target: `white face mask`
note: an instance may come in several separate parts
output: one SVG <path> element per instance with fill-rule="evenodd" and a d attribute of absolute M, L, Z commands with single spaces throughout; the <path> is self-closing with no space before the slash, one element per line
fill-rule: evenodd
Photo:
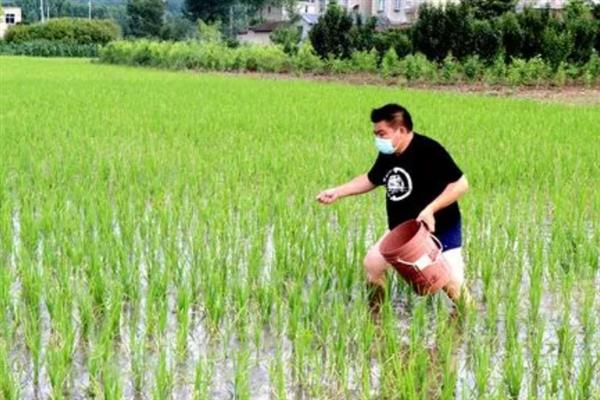
<path fill-rule="evenodd" d="M 384 154 L 392 154 L 395 152 L 395 148 L 393 144 L 391 139 L 384 139 L 379 137 L 375 137 L 375 145 L 380 152 Z"/>

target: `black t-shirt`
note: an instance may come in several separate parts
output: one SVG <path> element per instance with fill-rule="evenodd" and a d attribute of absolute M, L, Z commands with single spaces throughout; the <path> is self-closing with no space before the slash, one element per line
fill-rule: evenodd
<path fill-rule="evenodd" d="M 403 153 L 386 155 L 380 152 L 373 166 L 367 175 L 369 180 L 376 185 L 384 185 L 386 189 L 386 204 L 389 229 L 393 228 L 406 220 L 416 218 L 422 210 L 443 192 L 447 185 L 459 179 L 464 174 L 441 144 L 431 138 L 414 132 L 413 137 L 408 146 Z M 457 201 L 435 213 L 437 235 L 442 235 L 460 225 L 460 212 Z"/>

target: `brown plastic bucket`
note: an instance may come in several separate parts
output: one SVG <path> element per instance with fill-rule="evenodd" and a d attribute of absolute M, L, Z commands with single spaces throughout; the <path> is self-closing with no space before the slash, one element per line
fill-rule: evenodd
<path fill-rule="evenodd" d="M 450 278 L 449 271 L 442 253 L 442 246 L 438 239 L 431 234 L 424 223 L 411 219 L 397 226 L 386 235 L 380 244 L 379 249 L 386 261 L 394 267 L 418 295 L 425 295 L 435 293 L 447 284 Z"/>

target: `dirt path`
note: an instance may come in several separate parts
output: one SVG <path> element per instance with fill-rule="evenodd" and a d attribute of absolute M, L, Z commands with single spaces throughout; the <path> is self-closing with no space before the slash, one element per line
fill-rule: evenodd
<path fill-rule="evenodd" d="M 447 85 L 420 83 L 407 84 L 396 79 L 387 79 L 379 76 L 366 74 L 350 74 L 341 76 L 331 75 L 303 75 L 268 73 L 237 72 L 211 72 L 211 74 L 226 76 L 245 76 L 259 79 L 294 80 L 304 80 L 343 83 L 354 85 L 395 86 L 421 90 L 480 94 L 492 96 L 524 98 L 545 102 L 557 102 L 565 104 L 600 106 L 600 86 L 593 87 L 575 86 L 554 87 L 550 86 L 534 87 L 520 86 L 522 87 L 495 86 L 479 83 L 461 83 L 454 85 Z"/>

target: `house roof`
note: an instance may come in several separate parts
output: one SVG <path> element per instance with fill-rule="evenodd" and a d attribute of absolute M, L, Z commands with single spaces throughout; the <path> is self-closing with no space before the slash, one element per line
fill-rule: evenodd
<path fill-rule="evenodd" d="M 286 24 L 288 22 L 284 21 L 266 21 L 262 23 L 251 27 L 248 29 L 254 32 L 272 32 L 274 31 L 281 26 Z"/>

